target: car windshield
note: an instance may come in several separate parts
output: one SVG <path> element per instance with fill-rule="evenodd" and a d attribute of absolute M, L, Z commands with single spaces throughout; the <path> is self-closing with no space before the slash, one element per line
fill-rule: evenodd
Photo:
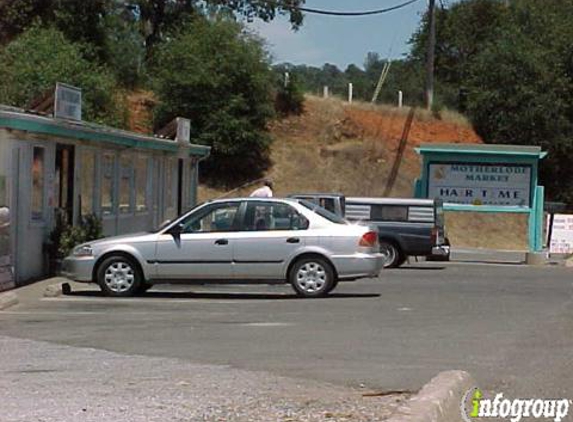
<path fill-rule="evenodd" d="M 338 224 L 349 224 L 349 222 L 343 218 L 329 211 L 317 204 L 310 202 L 306 200 L 298 199 L 299 203 L 331 222 Z"/>
<path fill-rule="evenodd" d="M 198 208 L 204 204 L 204 202 L 203 202 L 190 209 L 185 211 L 180 215 L 172 219 L 170 219 L 163 221 L 160 225 L 153 228 L 153 229 L 149 230 L 149 233 L 157 233 L 163 230 L 175 221 L 179 219 L 184 215 L 188 214 L 189 212 Z"/>

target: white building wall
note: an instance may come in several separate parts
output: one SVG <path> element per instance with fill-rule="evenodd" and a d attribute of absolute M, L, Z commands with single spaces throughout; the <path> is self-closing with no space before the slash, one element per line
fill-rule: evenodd
<path fill-rule="evenodd" d="M 81 215 L 80 205 L 86 201 L 85 196 L 90 195 L 91 210 L 101 217 L 105 236 L 149 230 L 166 220 L 175 218 L 177 214 L 178 172 L 178 159 L 183 157 L 182 206 L 183 212 L 194 204 L 196 172 L 192 167 L 193 159 L 187 156 L 159 151 L 119 148 L 109 144 L 96 144 L 81 140 L 53 137 L 43 137 L 19 131 L 11 131 L 0 128 L 0 179 L 4 176 L 11 208 L 18 212 L 12 212 L 12 242 L 15 253 L 15 268 L 20 282 L 41 277 L 46 273 L 46 263 L 44 245 L 54 225 L 54 211 L 56 204 L 56 144 L 74 145 L 73 208 L 73 219 L 77 223 Z M 34 147 L 43 149 L 43 197 L 44 205 L 41 218 L 33 218 L 31 211 L 33 184 L 32 172 L 34 156 Z M 113 156 L 113 203 L 109 212 L 103 213 L 104 153 Z M 149 159 L 145 183 L 138 186 L 137 162 L 138 156 Z M 82 180 L 93 176 L 93 192 L 82 192 Z M 93 151 L 93 162 L 84 163 L 84 151 Z M 142 185 L 145 186 L 146 207 L 142 207 Z M 122 165 L 131 161 L 132 165 Z M 129 192 L 125 195 L 127 185 Z"/>

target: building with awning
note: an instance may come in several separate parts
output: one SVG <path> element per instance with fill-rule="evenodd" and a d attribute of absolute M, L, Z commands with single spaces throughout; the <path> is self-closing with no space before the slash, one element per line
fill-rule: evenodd
<path fill-rule="evenodd" d="M 210 154 L 210 147 L 192 144 L 185 129 L 189 122 L 183 119 L 183 130 L 178 130 L 175 139 L 162 138 L 116 129 L 71 118 L 42 115 L 12 107 L 0 106 L 0 291 L 26 281 L 43 277 L 46 273 L 45 243 L 55 224 L 55 211 L 66 213 L 69 221 L 77 224 L 82 215 L 93 214 L 101 218 L 105 236 L 148 230 L 194 206 L 197 200 L 198 170 L 199 162 Z"/>

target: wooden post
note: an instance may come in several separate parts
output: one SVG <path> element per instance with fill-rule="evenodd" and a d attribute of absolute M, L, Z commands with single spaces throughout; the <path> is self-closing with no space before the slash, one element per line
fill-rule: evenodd
<path fill-rule="evenodd" d="M 429 0 L 429 8 L 428 13 L 429 23 L 428 21 L 429 29 L 427 51 L 426 74 L 426 88 L 425 92 L 426 108 L 427 110 L 431 110 L 433 103 L 434 79 L 435 46 L 436 42 L 435 6 L 435 0 Z"/>
<path fill-rule="evenodd" d="M 354 84 L 350 83 L 348 85 L 348 102 L 351 103 L 352 103 L 353 99 L 353 85 Z"/>

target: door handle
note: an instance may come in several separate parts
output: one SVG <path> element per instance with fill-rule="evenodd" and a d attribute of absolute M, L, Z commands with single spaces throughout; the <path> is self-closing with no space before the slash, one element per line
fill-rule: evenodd
<path fill-rule="evenodd" d="M 215 244 L 218 245 L 227 245 L 228 243 L 228 239 L 219 239 L 215 241 Z"/>
<path fill-rule="evenodd" d="M 291 237 L 286 240 L 287 243 L 300 243 L 300 239 L 295 237 Z"/>

